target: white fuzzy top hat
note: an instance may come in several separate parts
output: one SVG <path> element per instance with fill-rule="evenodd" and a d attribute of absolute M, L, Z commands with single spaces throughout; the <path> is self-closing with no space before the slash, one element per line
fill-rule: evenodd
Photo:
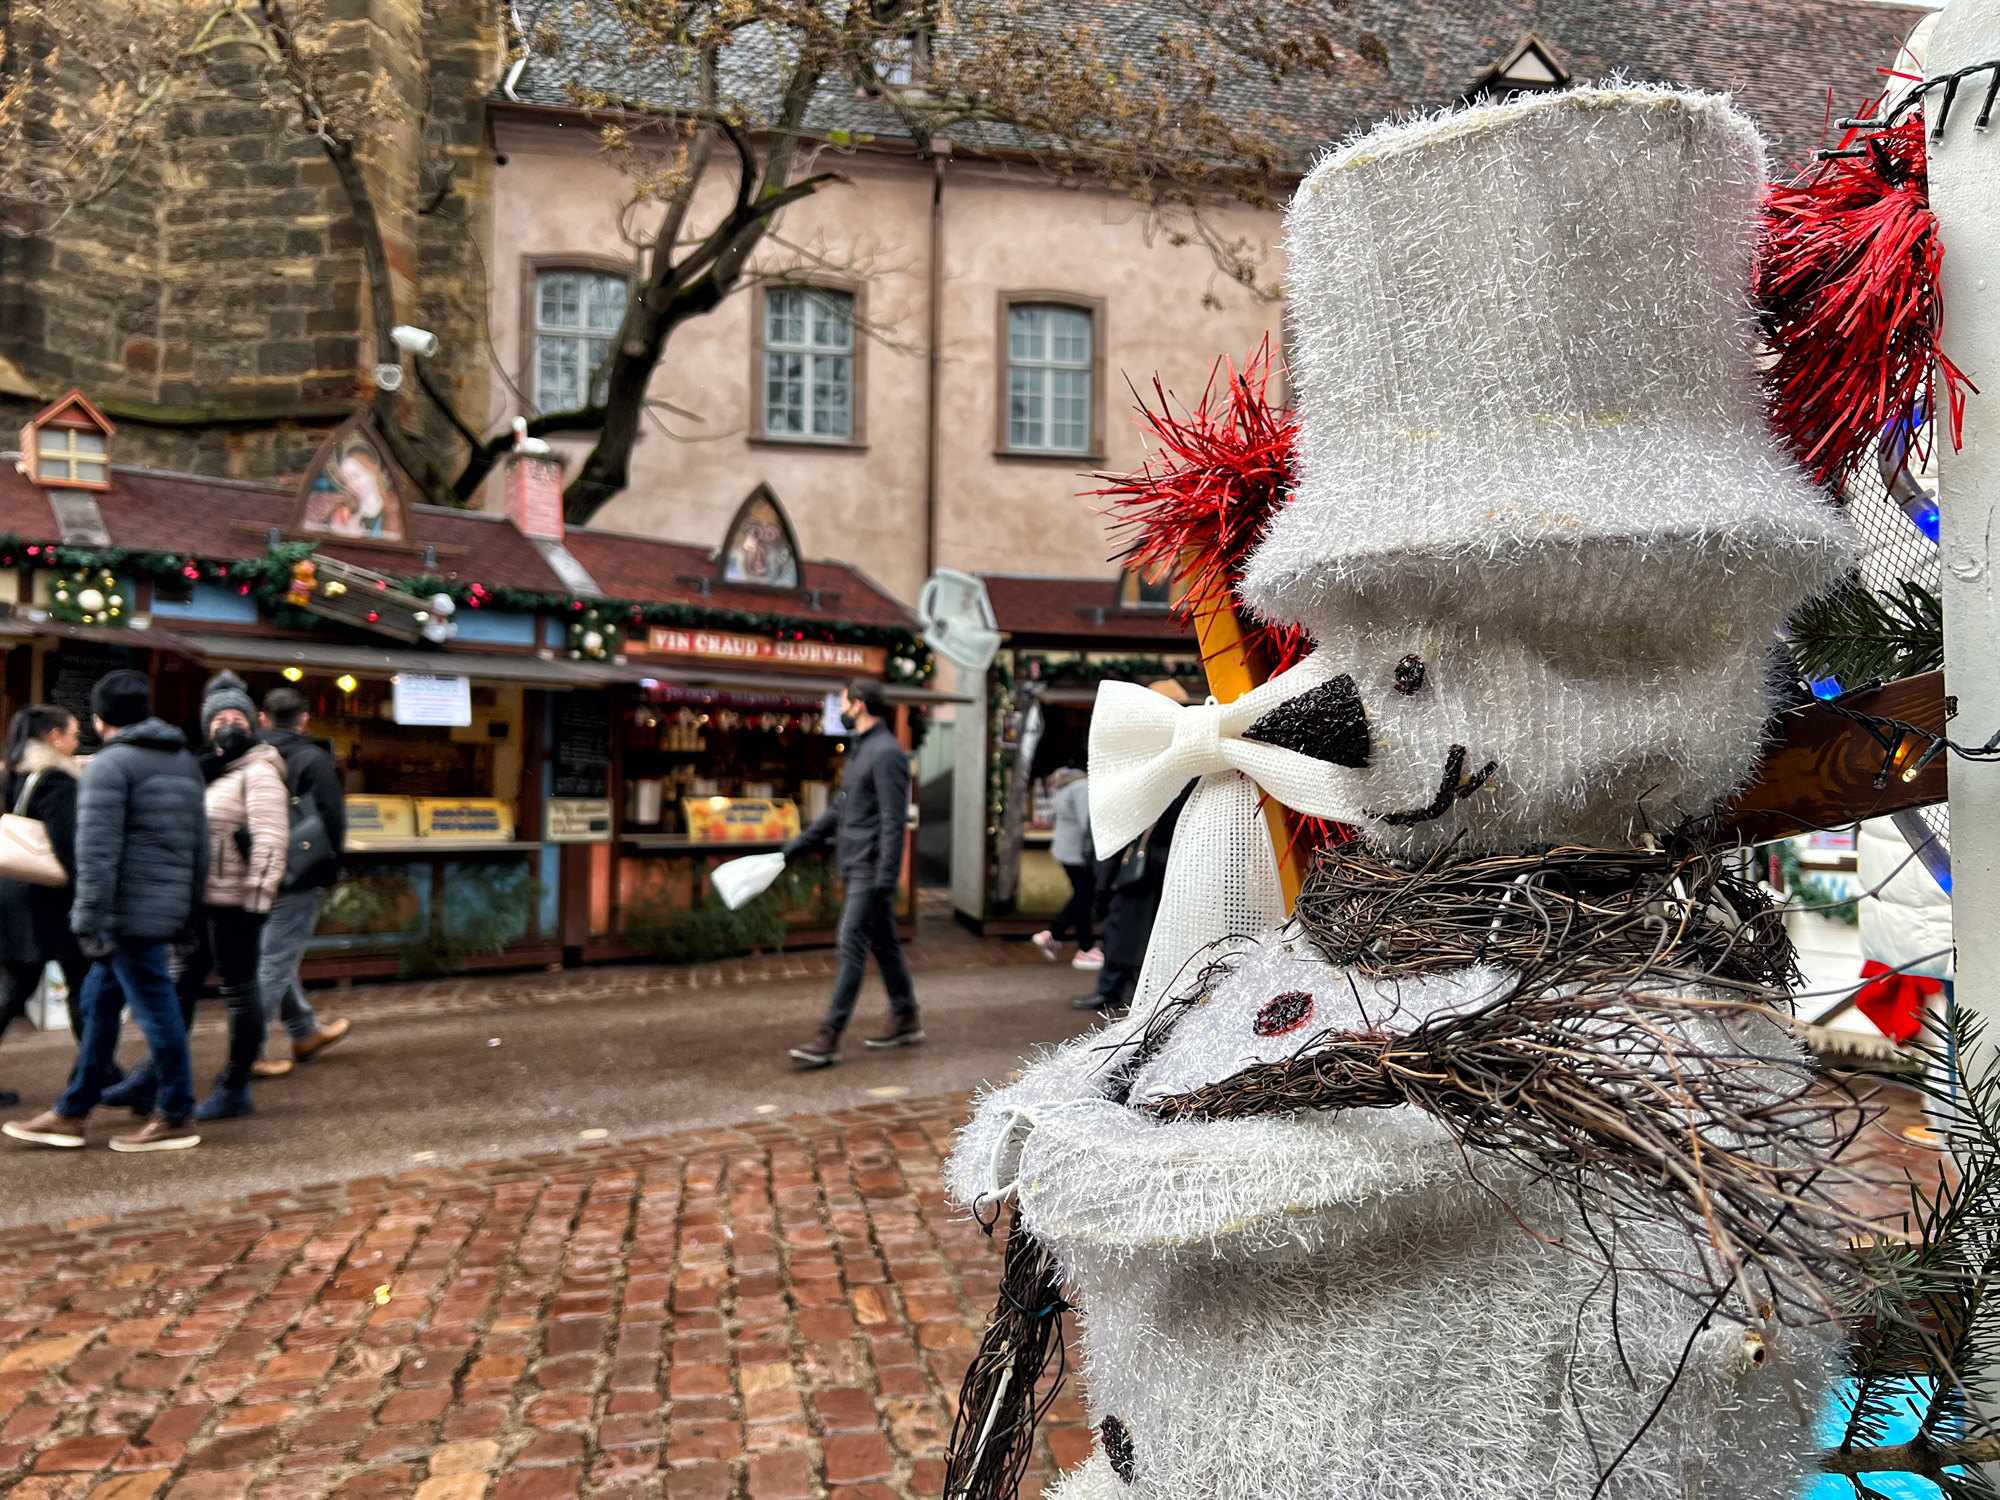
<path fill-rule="evenodd" d="M 1469 622 L 1526 609 L 1582 628 L 1643 622 L 1671 633 L 1673 619 L 1715 609 L 1760 629 L 1847 566 L 1849 532 L 1839 515 L 1783 455 L 1768 428 L 1753 364 L 1756 338 L 1749 298 L 1764 150 L 1753 125 L 1723 97 L 1651 88 L 1584 89 L 1381 128 L 1329 156 L 1301 185 L 1286 222 L 1294 337 L 1290 351 L 1302 420 L 1299 488 L 1245 573 L 1244 595 L 1265 616 L 1322 630 L 1439 610 Z"/>

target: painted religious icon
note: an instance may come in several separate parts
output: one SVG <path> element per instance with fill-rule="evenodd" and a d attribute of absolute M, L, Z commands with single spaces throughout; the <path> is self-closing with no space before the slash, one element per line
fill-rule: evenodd
<path fill-rule="evenodd" d="M 316 455 L 304 488 L 300 529 L 309 533 L 397 541 L 404 537 L 404 511 L 395 468 L 378 444 L 371 426 L 363 420 L 346 424 L 332 436 Z"/>
<path fill-rule="evenodd" d="M 723 553 L 723 581 L 787 588 L 799 586 L 798 557 L 789 528 L 773 497 L 761 487 L 743 506 L 729 532 Z"/>

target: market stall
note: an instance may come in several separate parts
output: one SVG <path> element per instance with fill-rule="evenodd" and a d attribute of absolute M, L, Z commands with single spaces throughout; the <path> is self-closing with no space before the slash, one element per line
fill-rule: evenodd
<path fill-rule="evenodd" d="M 782 842 L 825 805 L 838 781 L 844 742 L 826 732 L 828 695 L 853 676 L 877 676 L 899 697 L 896 730 L 910 746 L 922 736 L 931 664 L 907 611 L 854 567 L 802 558 L 774 496 L 759 491 L 719 548 L 570 528 L 562 521 L 560 464 L 531 445 L 507 456 L 484 511 L 432 508 L 411 501 L 364 413 L 332 433 L 296 488 L 202 480 L 106 464 L 88 488 L 28 464 L 0 470 L 0 708 L 49 699 L 84 709 L 92 683 L 120 665 L 149 672 L 159 716 L 191 728 L 207 675 L 229 666 L 260 696 L 284 682 L 299 689 L 340 768 L 352 803 L 345 867 L 307 957 L 309 980 L 644 957 L 701 958 L 789 941 L 830 940 L 841 893 L 823 859 L 801 858 L 775 893 L 735 915 L 710 899 L 707 874 L 721 860 Z M 74 401 L 43 415 L 68 421 Z M 901 913 L 913 915 L 906 872 Z"/>
<path fill-rule="evenodd" d="M 1098 683 L 1106 680 L 1178 682 L 1197 702 L 1208 690 L 1193 637 L 1171 613 L 1167 601 L 1133 577 L 1081 579 L 1012 575 L 983 575 L 1003 644 L 985 678 L 983 700 L 959 709 L 953 826 L 953 902 L 960 919 L 982 932 L 1017 935 L 1043 929 L 1070 897 L 1069 882 L 1049 852 L 1052 830 L 1050 777 L 1067 766 L 1083 763 Z"/>

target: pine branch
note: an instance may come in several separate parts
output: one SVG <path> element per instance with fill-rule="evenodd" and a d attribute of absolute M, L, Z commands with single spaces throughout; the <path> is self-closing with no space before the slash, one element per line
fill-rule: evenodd
<path fill-rule="evenodd" d="M 1943 662 L 1941 601 L 1937 593 L 1907 580 L 1894 592 L 1875 592 L 1853 581 L 1806 603 L 1794 614 L 1788 628 L 1791 653 L 1801 673 L 1810 681 L 1830 677 L 1848 687 L 1872 680 L 1894 680 L 1936 670 Z"/>

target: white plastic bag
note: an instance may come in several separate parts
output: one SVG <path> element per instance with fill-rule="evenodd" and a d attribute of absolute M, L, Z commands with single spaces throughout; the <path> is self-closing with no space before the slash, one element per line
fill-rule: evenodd
<path fill-rule="evenodd" d="M 774 852 L 748 856 L 729 861 L 715 867 L 710 874 L 711 884 L 729 909 L 737 910 L 770 887 L 784 868 L 786 862 L 783 854 Z"/>

